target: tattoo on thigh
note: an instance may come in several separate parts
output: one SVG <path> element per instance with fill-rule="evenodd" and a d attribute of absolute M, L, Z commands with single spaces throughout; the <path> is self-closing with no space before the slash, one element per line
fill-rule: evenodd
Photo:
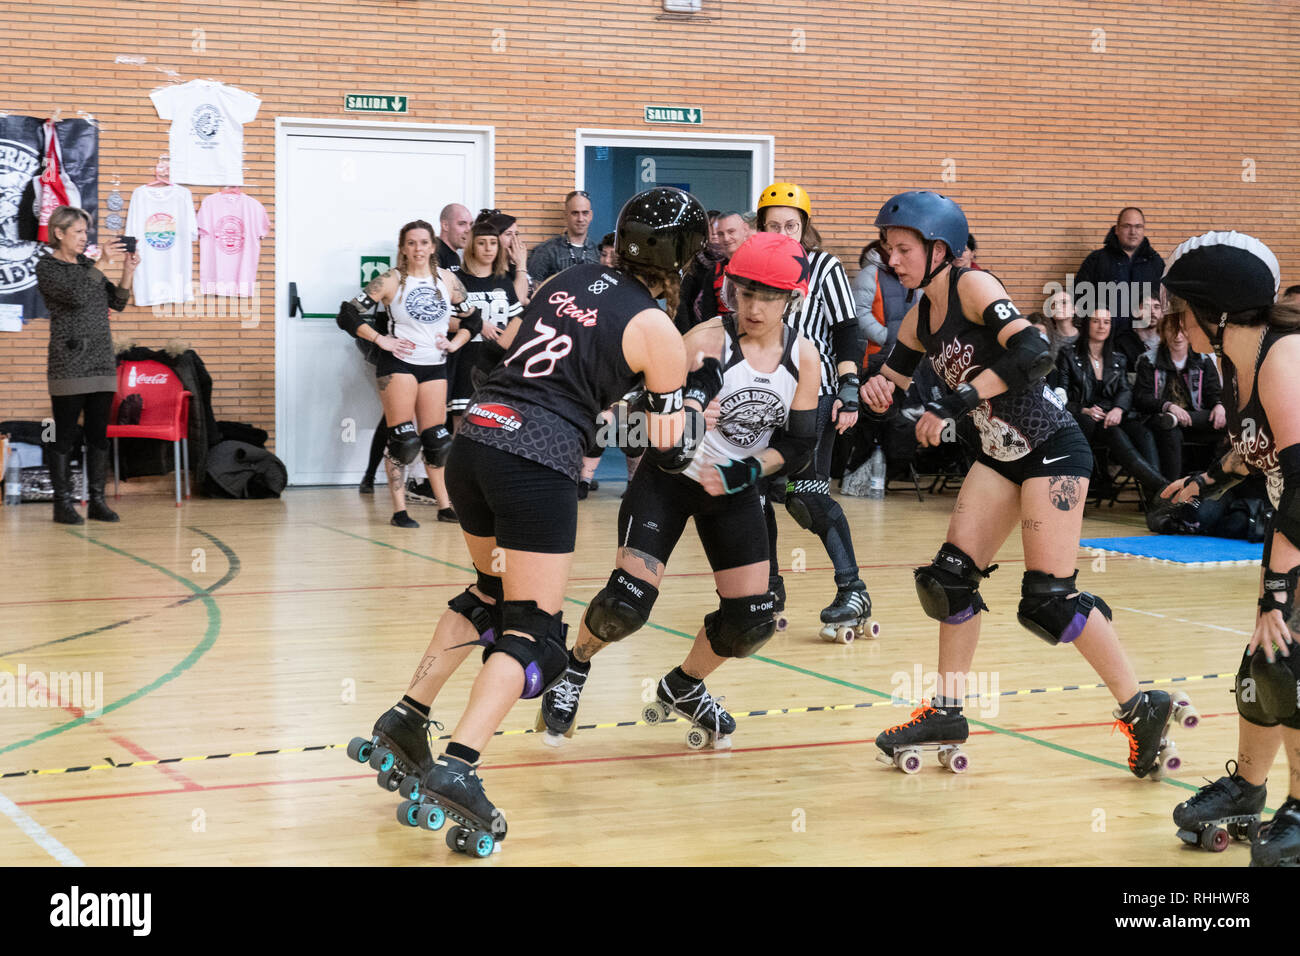
<path fill-rule="evenodd" d="M 1035 532 L 1041 530 L 1043 524 L 1042 520 L 1024 519 L 1021 524 L 1022 531 L 1033 531 Z"/>
<path fill-rule="evenodd" d="M 378 390 L 381 392 L 385 391 L 387 387 L 391 384 L 392 378 L 392 374 L 385 375 L 377 377 Z"/>
<path fill-rule="evenodd" d="M 624 552 L 629 556 L 637 558 L 644 562 L 648 570 L 652 573 L 657 574 L 664 565 L 658 559 L 648 553 L 631 548 L 623 548 Z"/>
<path fill-rule="evenodd" d="M 1049 496 L 1053 505 L 1059 510 L 1068 512 L 1079 504 L 1081 496 L 1080 483 L 1077 478 L 1068 476 L 1052 477 L 1049 487 Z"/>

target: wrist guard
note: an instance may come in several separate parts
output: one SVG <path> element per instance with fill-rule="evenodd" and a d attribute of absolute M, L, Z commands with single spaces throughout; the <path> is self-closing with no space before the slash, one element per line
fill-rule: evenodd
<path fill-rule="evenodd" d="M 1296 631 L 1298 622 L 1294 619 L 1295 613 L 1295 592 L 1300 572 L 1300 565 L 1288 572 L 1282 573 L 1266 569 L 1264 573 L 1263 592 L 1258 604 L 1262 611 L 1280 610 L 1287 625 L 1292 631 Z"/>
<path fill-rule="evenodd" d="M 645 451 L 646 459 L 668 473 L 680 473 L 687 468 L 703 440 L 706 430 L 706 422 L 702 413 L 691 407 L 686 407 L 684 428 L 677 443 L 668 449 L 662 449 L 652 446 Z"/>
<path fill-rule="evenodd" d="M 964 382 L 952 393 L 940 399 L 925 403 L 925 410 L 943 419 L 959 420 L 979 405 L 982 400 L 977 391 L 970 383 Z"/>
<path fill-rule="evenodd" d="M 859 411 L 859 391 L 860 381 L 858 375 L 854 374 L 841 375 L 837 397 L 841 405 L 840 412 L 853 413 Z"/>
<path fill-rule="evenodd" d="M 762 476 L 763 467 L 761 462 L 756 458 L 751 456 L 741 460 L 731 460 L 723 464 L 715 464 L 714 466 L 721 478 L 724 490 L 727 495 L 738 493 L 755 484 Z"/>

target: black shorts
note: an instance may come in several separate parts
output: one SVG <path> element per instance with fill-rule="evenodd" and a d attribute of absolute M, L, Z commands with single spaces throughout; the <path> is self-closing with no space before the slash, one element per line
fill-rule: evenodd
<path fill-rule="evenodd" d="M 1081 430 L 1075 424 L 1062 428 L 1021 458 L 1011 461 L 998 461 L 981 451 L 976 460 L 1018 485 L 1031 478 L 1072 476 L 1086 479 L 1091 476 L 1093 469 L 1093 456 L 1089 445 Z"/>
<path fill-rule="evenodd" d="M 628 487 L 619 511 L 619 546 L 634 549 L 666 564 L 691 517 L 695 517 L 696 529 L 712 569 L 718 571 L 759 563 L 768 564 L 767 528 L 758 491 L 754 486 L 733 495 L 711 496 L 695 481 L 682 475 L 669 474 L 650 463 L 641 463 Z"/>
<path fill-rule="evenodd" d="M 475 389 L 473 382 L 473 371 L 483 361 L 484 342 L 469 342 L 449 357 L 450 370 L 447 404 L 448 414 L 463 414 L 469 406 Z"/>
<path fill-rule="evenodd" d="M 376 376 L 380 377 L 392 374 L 408 374 L 414 376 L 420 385 L 426 382 L 447 379 L 446 364 L 430 365 L 415 365 L 404 362 L 389 352 L 381 350 L 376 367 Z"/>
<path fill-rule="evenodd" d="M 565 475 L 544 465 L 457 435 L 453 441 L 445 472 L 447 490 L 463 530 L 471 535 L 494 538 L 501 548 L 535 553 L 566 554 L 574 551 L 577 516 L 577 484 Z"/>

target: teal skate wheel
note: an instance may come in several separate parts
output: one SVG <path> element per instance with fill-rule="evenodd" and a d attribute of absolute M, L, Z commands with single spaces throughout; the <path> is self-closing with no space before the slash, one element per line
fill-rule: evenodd
<path fill-rule="evenodd" d="M 446 814 L 442 807 L 434 804 L 417 804 L 418 809 L 415 823 L 411 824 L 433 832 L 442 828 L 446 820 Z"/>
<path fill-rule="evenodd" d="M 398 790 L 399 794 L 405 798 L 418 802 L 420 798 L 419 779 L 415 774 L 408 774 L 401 782 Z"/>
<path fill-rule="evenodd" d="M 391 751 L 387 747 L 381 746 L 376 746 L 370 756 L 368 762 L 371 768 L 381 773 L 391 768 L 395 762 L 395 758 Z"/>
<path fill-rule="evenodd" d="M 468 836 L 465 852 L 478 858 L 486 858 L 493 853 L 495 846 L 495 839 L 491 833 L 481 830 L 477 830 Z"/>
<path fill-rule="evenodd" d="M 391 767 L 379 773 L 376 778 L 377 785 L 390 793 L 398 790 L 400 782 L 395 769 Z"/>
<path fill-rule="evenodd" d="M 417 814 L 421 805 L 411 800 L 404 800 L 397 806 L 396 816 L 399 823 L 409 827 L 413 827 L 417 826 Z"/>
<path fill-rule="evenodd" d="M 372 746 L 371 742 L 366 739 L 357 737 L 352 739 L 349 743 L 346 751 L 349 758 L 359 763 L 367 763 L 371 754 Z"/>

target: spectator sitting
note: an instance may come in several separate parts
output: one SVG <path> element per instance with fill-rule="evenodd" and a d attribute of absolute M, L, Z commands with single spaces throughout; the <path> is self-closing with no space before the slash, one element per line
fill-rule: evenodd
<path fill-rule="evenodd" d="M 1164 269 L 1164 260 L 1150 245 L 1145 235 L 1145 218 L 1141 209 L 1129 206 L 1121 210 L 1115 226 L 1108 232 L 1103 247 L 1090 253 L 1081 265 L 1075 278 L 1076 307 L 1082 312 L 1091 312 L 1096 309 L 1114 310 L 1113 317 L 1115 347 L 1123 353 L 1131 369 L 1142 353 L 1142 341 L 1133 330 L 1133 320 L 1143 300 L 1158 294 Z"/>
<path fill-rule="evenodd" d="M 1134 324 L 1134 329 L 1141 341 L 1143 349 L 1142 356 L 1139 357 L 1139 364 L 1142 357 L 1148 357 L 1154 359 L 1156 352 L 1161 343 L 1160 326 L 1163 313 L 1163 306 L 1158 298 L 1148 297 L 1143 301 L 1139 315 Z M 1138 363 L 1134 363 L 1132 367 L 1135 371 Z"/>
<path fill-rule="evenodd" d="M 442 209 L 439 219 L 440 231 L 435 243 L 438 268 L 450 270 L 459 265 L 461 261 L 460 255 L 466 244 L 473 221 L 469 209 L 462 205 L 454 203 L 446 206 Z"/>
<path fill-rule="evenodd" d="M 527 268 L 533 280 L 539 284 L 551 276 L 573 265 L 599 261 L 599 247 L 588 235 L 593 213 L 589 195 L 583 190 L 573 190 L 566 196 L 564 205 L 566 224 L 564 231 L 536 247 L 528 257 Z"/>
<path fill-rule="evenodd" d="M 1184 475 L 1183 446 L 1186 440 L 1214 443 L 1222 436 L 1227 414 L 1221 402 L 1220 377 L 1209 356 L 1191 350 L 1178 315 L 1163 318 L 1159 326 L 1160 345 L 1153 359 L 1145 356 L 1138 362 L 1134 404 L 1135 410 L 1145 417 L 1154 434 L 1162 472 L 1172 480 Z"/>
<path fill-rule="evenodd" d="M 1046 312 L 1047 316 L 1052 320 L 1054 328 L 1053 338 L 1058 344 L 1058 351 L 1074 345 L 1079 335 L 1074 302 L 1069 293 L 1062 291 L 1054 294 L 1048 302 Z"/>
<path fill-rule="evenodd" d="M 896 342 L 899 328 L 909 309 L 915 304 L 918 293 L 904 287 L 888 264 L 890 248 L 883 235 L 863 248 L 859 259 L 860 269 L 853 282 L 852 289 L 859 329 L 868 342 L 863 342 L 864 361 L 867 377 L 877 374 Z"/>
<path fill-rule="evenodd" d="M 1073 414 L 1090 443 L 1107 447 L 1113 459 L 1132 475 L 1148 499 L 1158 495 L 1168 482 L 1152 463 L 1157 460 L 1154 438 L 1145 426 L 1128 414 L 1132 406 L 1133 393 L 1128 380 L 1126 359 L 1115 349 L 1110 313 L 1103 309 L 1097 309 L 1073 346 L 1062 350 L 1058 359 L 1059 385 L 1066 391 L 1067 409 Z M 1093 481 L 1107 477 L 1094 472 Z"/>

